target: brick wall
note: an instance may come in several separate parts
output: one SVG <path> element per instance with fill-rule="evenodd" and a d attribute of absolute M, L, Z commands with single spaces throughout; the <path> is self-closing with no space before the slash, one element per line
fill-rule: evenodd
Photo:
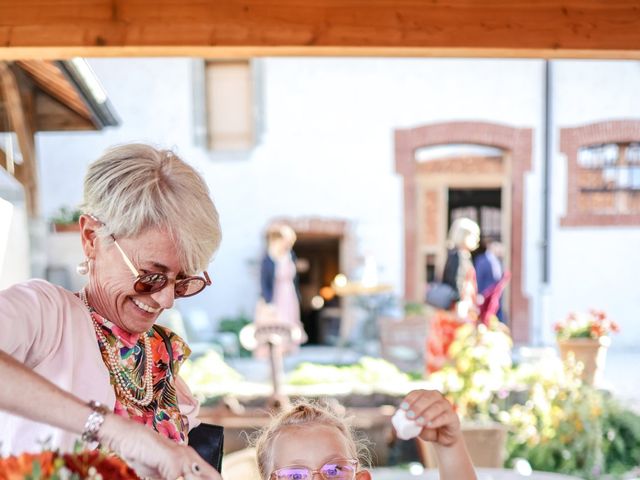
<path fill-rule="evenodd" d="M 578 162 L 578 152 L 581 147 L 592 145 L 611 143 L 625 143 L 640 141 L 640 120 L 611 120 L 577 127 L 560 129 L 560 149 L 567 159 L 567 209 L 566 214 L 561 220 L 561 226 L 613 226 L 640 225 L 640 195 L 636 193 L 620 192 L 602 192 L 585 194 L 580 191 L 581 187 L 587 187 L 601 182 L 601 171 L 581 168 Z M 626 208 L 626 213 L 620 212 L 618 206 L 622 195 Z"/>

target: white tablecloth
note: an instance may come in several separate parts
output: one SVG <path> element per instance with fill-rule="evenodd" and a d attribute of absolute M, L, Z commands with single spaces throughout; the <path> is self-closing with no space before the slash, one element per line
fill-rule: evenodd
<path fill-rule="evenodd" d="M 512 470 L 506 469 L 499 469 L 477 468 L 478 480 L 575 480 L 580 480 L 579 477 L 570 476 L 545 472 L 532 472 L 529 476 L 522 475 Z M 417 475 L 411 473 L 405 469 L 393 468 L 376 468 L 371 470 L 373 480 L 438 480 L 439 478 L 437 470 L 426 470 L 422 473 Z"/>

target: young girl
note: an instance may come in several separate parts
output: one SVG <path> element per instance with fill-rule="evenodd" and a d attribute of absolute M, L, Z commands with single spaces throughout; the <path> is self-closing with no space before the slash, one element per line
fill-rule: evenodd
<path fill-rule="evenodd" d="M 263 430 L 256 442 L 257 460 L 262 480 L 313 480 L 319 478 L 323 480 L 372 480 L 371 474 L 363 468 L 360 460 L 365 448 L 357 443 L 352 431 L 343 417 L 328 407 L 301 401 L 275 417 L 270 425 Z M 450 403 L 438 391 L 414 390 L 405 397 L 400 408 L 404 410 L 408 418 L 423 426 L 420 436 L 422 440 L 433 442 L 437 453 L 441 480 L 476 480 L 475 472 L 462 437 L 459 420 Z"/>

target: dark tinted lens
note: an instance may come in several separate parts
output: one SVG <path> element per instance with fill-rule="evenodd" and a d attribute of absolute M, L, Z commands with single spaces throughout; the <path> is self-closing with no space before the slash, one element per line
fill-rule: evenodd
<path fill-rule="evenodd" d="M 166 285 L 168 280 L 167 276 L 161 273 L 151 273 L 149 274 L 141 275 L 134 284 L 134 288 L 137 293 L 144 294 L 149 294 L 154 293 L 162 289 Z"/>
<path fill-rule="evenodd" d="M 322 467 L 321 472 L 323 476 L 326 480 L 351 480 L 354 478 L 355 468 L 353 465 L 348 462 L 331 462 L 326 464 Z"/>
<path fill-rule="evenodd" d="M 175 287 L 175 297 L 187 297 L 192 296 L 198 293 L 203 290 L 205 286 L 205 280 L 199 277 L 190 277 L 176 282 Z"/>
<path fill-rule="evenodd" d="M 309 469 L 302 467 L 289 467 L 280 469 L 275 472 L 277 480 L 310 480 L 311 477 Z"/>

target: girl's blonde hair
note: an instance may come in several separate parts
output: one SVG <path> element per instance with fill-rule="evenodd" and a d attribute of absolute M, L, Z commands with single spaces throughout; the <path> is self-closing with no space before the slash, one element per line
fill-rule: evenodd
<path fill-rule="evenodd" d="M 283 430 L 290 428 L 296 428 L 301 429 L 315 425 L 322 425 L 334 427 L 346 440 L 350 456 L 358 459 L 363 464 L 367 465 L 369 461 L 367 448 L 363 439 L 357 438 L 349 419 L 335 408 L 326 403 L 306 400 L 301 400 L 296 402 L 290 407 L 273 417 L 269 425 L 260 431 L 254 442 L 260 474 L 263 480 L 267 480 L 273 468 L 273 450 L 275 441 Z"/>
<path fill-rule="evenodd" d="M 147 228 L 165 228 L 178 247 L 181 266 L 186 274 L 194 274 L 206 269 L 221 241 L 221 231 L 217 209 L 210 197 L 208 188 L 204 180 L 194 169 L 170 150 L 159 150 L 146 144 L 127 144 L 108 149 L 104 155 L 90 165 L 84 181 L 84 201 L 82 207 L 83 212 L 97 217 L 104 225 L 99 232 L 101 236 L 129 237 L 137 235 Z"/>

